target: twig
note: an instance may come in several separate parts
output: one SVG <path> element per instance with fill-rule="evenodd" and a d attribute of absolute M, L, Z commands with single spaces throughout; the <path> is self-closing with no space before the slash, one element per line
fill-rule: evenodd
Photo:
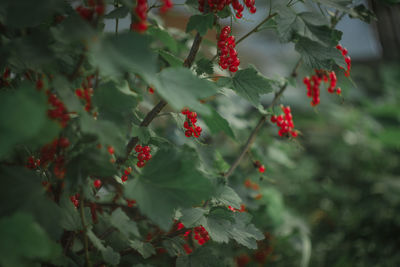
<path fill-rule="evenodd" d="M 188 55 L 183 64 L 184 67 L 190 68 L 194 62 L 196 56 L 198 52 L 202 39 L 201 34 L 197 33 L 194 40 L 191 48 Z M 140 126 L 145 127 L 147 127 L 152 121 L 161 111 L 167 104 L 168 103 L 164 100 L 160 100 L 152 110 L 148 113 L 147 114 L 141 123 Z M 125 158 L 121 158 L 116 162 L 120 164 L 126 161 L 129 156 L 129 155 L 139 140 L 137 136 L 130 138 L 130 140 L 126 148 L 126 154 Z"/>
<path fill-rule="evenodd" d="M 259 120 L 257 124 L 251 133 L 241 152 L 229 169 L 224 175 L 225 178 L 229 178 L 234 171 L 240 163 L 244 156 L 248 151 L 251 146 L 255 140 L 256 137 L 261 128 L 266 121 L 268 117 L 268 116 L 263 115 Z M 275 95 L 272 101 L 268 106 L 267 109 L 269 108 L 273 108 L 277 103 L 285 90 L 286 90 L 288 83 L 286 82 Z M 292 78 L 297 76 L 297 70 L 300 65 L 301 60 L 299 60 L 296 64 L 291 74 Z"/>
<path fill-rule="evenodd" d="M 84 239 L 85 257 L 86 265 L 87 267 L 91 267 L 92 265 L 89 255 L 89 247 L 87 233 L 87 229 L 84 211 L 84 199 L 83 192 L 81 192 L 80 196 L 80 215 L 83 228 L 84 232 Z"/>
<path fill-rule="evenodd" d="M 277 13 L 274 13 L 269 15 L 257 25 L 251 30 L 246 34 L 236 41 L 236 45 L 243 41 L 245 39 L 253 33 L 258 31 L 259 27 L 265 23 L 269 20 L 277 15 Z"/>
<path fill-rule="evenodd" d="M 79 70 L 82 65 L 84 62 L 85 58 L 84 54 L 81 54 L 78 61 L 77 65 L 76 65 L 74 70 L 72 74 L 68 77 L 70 81 L 74 80 L 79 73 Z"/>

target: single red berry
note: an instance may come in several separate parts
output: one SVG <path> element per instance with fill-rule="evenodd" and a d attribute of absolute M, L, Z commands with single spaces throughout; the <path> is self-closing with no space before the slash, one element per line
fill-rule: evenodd
<path fill-rule="evenodd" d="M 126 175 L 122 175 L 121 177 L 121 181 L 124 182 L 126 182 L 128 180 L 128 176 Z"/>
<path fill-rule="evenodd" d="M 36 84 L 36 88 L 37 90 L 41 90 L 43 87 L 43 82 L 40 78 L 39 80 L 37 80 Z"/>
<path fill-rule="evenodd" d="M 340 87 L 336 89 L 336 92 L 339 96 L 341 93 L 341 88 Z"/>
<path fill-rule="evenodd" d="M 146 157 L 146 154 L 144 153 L 139 153 L 137 157 L 139 161 L 144 161 Z"/>
<path fill-rule="evenodd" d="M 185 131 L 185 136 L 187 137 L 191 137 L 193 132 L 192 131 L 191 129 Z"/>
<path fill-rule="evenodd" d="M 108 146 L 108 150 L 109 154 L 113 155 L 114 153 L 115 152 L 113 147 L 112 146 Z"/>
<path fill-rule="evenodd" d="M 265 168 L 264 165 L 261 165 L 258 170 L 260 173 L 264 173 L 265 172 Z"/>
<path fill-rule="evenodd" d="M 67 138 L 63 137 L 61 137 L 58 141 L 58 145 L 63 148 L 67 148 L 70 144 L 69 140 Z"/>
<path fill-rule="evenodd" d="M 135 150 L 135 151 L 139 153 L 140 152 L 142 151 L 143 147 L 140 145 L 136 145 Z"/>
<path fill-rule="evenodd" d="M 96 179 L 93 184 L 94 184 L 95 189 L 96 188 L 100 188 L 102 184 L 101 180 L 97 179 Z"/>
<path fill-rule="evenodd" d="M 148 89 L 150 94 L 154 94 L 154 89 L 152 87 L 148 87 L 150 88 Z"/>
<path fill-rule="evenodd" d="M 150 153 L 151 150 L 149 146 L 144 146 L 142 150 L 144 152 L 142 153 L 148 154 L 146 153 Z"/>
<path fill-rule="evenodd" d="M 145 162 L 143 161 L 138 161 L 137 163 L 137 167 L 141 168 L 145 166 Z"/>
<path fill-rule="evenodd" d="M 298 132 L 296 131 L 291 131 L 291 135 L 295 138 L 298 136 Z"/>

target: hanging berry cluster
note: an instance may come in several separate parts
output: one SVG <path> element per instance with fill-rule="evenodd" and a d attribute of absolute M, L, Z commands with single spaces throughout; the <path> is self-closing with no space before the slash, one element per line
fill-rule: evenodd
<path fill-rule="evenodd" d="M 126 168 L 124 171 L 124 175 L 121 176 L 121 180 L 122 182 L 126 182 L 128 179 L 128 177 L 132 171 L 132 168 L 130 167 Z"/>
<path fill-rule="evenodd" d="M 350 74 L 351 64 L 351 59 L 349 55 L 348 57 L 348 53 L 347 49 L 340 45 L 337 45 L 336 48 L 341 51 L 342 54 L 344 58 L 347 65 L 347 69 L 345 71 L 345 75 L 347 78 Z"/>
<path fill-rule="evenodd" d="M 74 205 L 77 209 L 79 206 L 79 198 L 80 196 L 78 192 L 77 194 L 76 194 L 72 196 L 70 196 L 70 200 Z"/>
<path fill-rule="evenodd" d="M 137 21 L 133 22 L 131 25 L 131 30 L 139 32 L 144 32 L 146 31 L 148 26 L 147 25 L 146 20 L 147 22 L 147 11 L 148 7 L 147 0 L 137 0 L 137 4 L 134 10 L 134 11 L 137 16 Z"/>
<path fill-rule="evenodd" d="M 136 200 L 134 200 L 126 199 L 127 205 L 129 207 L 133 207 L 134 204 L 136 204 Z"/>
<path fill-rule="evenodd" d="M 137 157 L 138 161 L 137 163 L 137 167 L 141 168 L 145 166 L 146 162 L 152 158 L 152 155 L 150 154 L 151 150 L 152 149 L 148 146 L 144 146 L 138 145 L 135 147 L 135 151 L 138 153 Z"/>
<path fill-rule="evenodd" d="M 298 137 L 298 132 L 294 129 L 293 116 L 292 118 L 291 110 L 289 106 L 285 107 L 282 104 L 281 108 L 285 115 L 281 115 L 277 116 L 275 115 L 271 116 L 271 121 L 272 123 L 276 123 L 277 126 L 281 128 L 278 132 L 279 136 L 288 136 L 290 132 L 290 134 L 294 137 Z"/>
<path fill-rule="evenodd" d="M 183 125 L 186 130 L 185 132 L 185 136 L 188 137 L 195 136 L 193 137 L 198 138 L 200 135 L 202 131 L 202 129 L 201 127 L 196 125 L 197 119 L 197 113 L 195 112 L 190 111 L 188 108 L 185 108 L 180 112 L 184 115 L 186 115 L 186 120 Z"/>
<path fill-rule="evenodd" d="M 161 13 L 165 13 L 166 12 L 173 7 L 173 3 L 172 0 L 162 0 L 163 4 L 160 9 Z"/>
<path fill-rule="evenodd" d="M 220 51 L 219 60 L 219 64 L 222 69 L 229 69 L 230 72 L 235 72 L 237 71 L 240 64 L 240 61 L 237 56 L 237 52 L 235 49 L 235 37 L 232 35 L 230 35 L 231 31 L 231 29 L 229 26 L 225 26 L 222 30 L 219 36 L 218 43 L 218 47 Z"/>
<path fill-rule="evenodd" d="M 193 237 L 201 247 L 203 245 L 210 240 L 209 234 L 208 233 L 206 229 L 202 226 L 198 226 L 198 227 L 193 228 L 193 230 L 189 230 L 184 233 L 183 236 L 185 240 L 188 240 L 191 236 L 192 232 L 194 235 Z M 183 246 L 184 249 L 187 254 L 191 254 L 193 251 L 189 244 L 185 243 Z M 185 227 L 180 221 L 177 225 L 177 230 L 181 230 Z"/>
<path fill-rule="evenodd" d="M 246 209 L 244 204 L 241 204 L 241 208 L 239 209 L 234 208 L 231 206 L 227 206 L 229 207 L 227 208 L 233 212 L 246 212 Z"/>
<path fill-rule="evenodd" d="M 304 78 L 303 81 L 307 88 L 307 97 L 312 98 L 311 105 L 311 106 L 315 106 L 319 104 L 320 102 L 320 86 L 322 82 L 329 83 L 329 88 L 328 86 L 327 91 L 332 94 L 336 92 L 339 96 L 341 93 L 341 88 L 335 88 L 337 83 L 337 79 L 336 75 L 334 71 L 328 72 L 324 70 L 315 70 L 315 75 L 311 76 L 311 78 L 307 77 Z"/>
<path fill-rule="evenodd" d="M 52 143 L 44 145 L 42 148 L 40 152 L 40 164 L 42 167 L 46 167 L 49 163 L 54 162 L 54 167 L 53 171 L 56 177 L 61 179 L 64 178 L 66 170 L 65 167 L 65 159 L 63 155 L 64 150 L 68 147 L 69 147 L 70 143 L 68 139 L 63 137 L 59 139 L 55 139 Z"/>
<path fill-rule="evenodd" d="M 78 6 L 76 9 L 77 13 L 81 16 L 81 18 L 85 20 L 90 21 L 93 19 L 94 14 L 96 14 L 99 16 L 100 16 L 104 15 L 105 9 L 104 1 L 102 0 L 89 0 L 88 2 L 88 6 L 90 7 Z"/>
<path fill-rule="evenodd" d="M 236 13 L 236 18 L 240 19 L 243 15 L 242 13 L 244 9 L 244 6 L 237 0 L 207 0 L 207 3 L 209 8 L 206 10 L 214 11 L 212 12 L 217 12 L 222 10 L 227 6 L 232 5 L 232 6 Z M 256 13 L 255 0 L 244 0 L 244 2 L 250 13 Z M 199 11 L 203 13 L 206 9 L 205 5 L 206 1 L 204 0 L 198 0 L 199 6 Z"/>
<path fill-rule="evenodd" d="M 78 98 L 82 99 L 86 102 L 85 106 L 85 110 L 88 112 L 91 110 L 92 106 L 91 98 L 93 94 L 92 81 L 92 80 L 94 76 L 91 75 L 91 76 L 86 77 L 86 81 L 83 81 L 81 84 L 82 88 L 76 89 L 75 93 Z"/>
<path fill-rule="evenodd" d="M 254 162 L 254 166 L 257 168 L 259 169 L 257 170 L 261 173 L 264 173 L 265 171 L 265 166 L 260 163 L 261 162 L 257 160 L 257 161 Z"/>
<path fill-rule="evenodd" d="M 49 103 L 53 108 L 48 110 L 48 116 L 53 119 L 57 120 L 61 125 L 64 128 L 67 124 L 70 118 L 65 106 L 61 100 L 54 94 L 49 91 L 45 91 L 48 97 L 48 101 Z"/>
<path fill-rule="evenodd" d="M 35 159 L 35 157 L 34 156 L 30 156 L 27 161 L 26 165 L 25 166 L 26 168 L 31 169 L 33 170 L 38 168 L 39 167 L 41 162 L 40 159 Z"/>

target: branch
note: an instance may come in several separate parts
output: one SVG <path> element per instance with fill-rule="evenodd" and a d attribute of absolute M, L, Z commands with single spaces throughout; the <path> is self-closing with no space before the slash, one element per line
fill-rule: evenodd
<path fill-rule="evenodd" d="M 79 70 L 82 65 L 84 62 L 85 58 L 84 54 L 81 54 L 78 61 L 77 65 L 76 65 L 74 70 L 72 74 L 68 77 L 70 81 L 74 80 L 79 73 Z"/>
<path fill-rule="evenodd" d="M 246 34 L 236 41 L 236 45 L 243 41 L 245 39 L 253 33 L 258 31 L 259 27 L 265 23 L 269 20 L 277 15 L 277 13 L 272 13 L 274 14 L 271 14 L 263 20 L 251 30 Z"/>
<path fill-rule="evenodd" d="M 266 121 L 268 117 L 268 116 L 263 115 L 259 120 L 256 126 L 251 133 L 248 139 L 241 152 L 234 162 L 229 169 L 223 176 L 228 179 L 240 163 L 244 156 L 248 151 L 251 146 L 255 140 L 258 133 Z M 286 82 L 275 95 L 272 101 L 268 106 L 267 109 L 272 108 L 276 105 L 285 90 L 286 90 L 288 83 Z M 296 64 L 291 74 L 292 78 L 297 76 L 297 70 L 300 65 L 301 60 L 299 60 Z"/>
<path fill-rule="evenodd" d="M 200 46 L 202 39 L 201 34 L 197 33 L 194 40 L 191 48 L 188 55 L 183 64 L 184 67 L 189 68 L 191 67 L 194 62 L 196 56 Z M 148 113 L 147 114 L 141 123 L 140 126 L 145 127 L 147 127 L 152 121 L 161 111 L 168 103 L 164 100 L 160 100 L 152 110 Z M 130 138 L 130 140 L 126 148 L 126 154 L 125 158 L 118 159 L 117 163 L 122 163 L 126 161 L 129 156 L 129 155 L 139 140 L 137 136 Z"/>

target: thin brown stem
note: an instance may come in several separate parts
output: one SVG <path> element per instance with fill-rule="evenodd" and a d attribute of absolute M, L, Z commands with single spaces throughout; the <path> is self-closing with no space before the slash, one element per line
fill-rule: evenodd
<path fill-rule="evenodd" d="M 251 30 L 243 36 L 236 41 L 236 45 L 238 44 L 248 37 L 253 33 L 258 31 L 259 27 L 277 15 L 277 13 L 274 13 L 267 16 L 267 17 L 258 24 Z"/>
<path fill-rule="evenodd" d="M 85 58 L 84 54 L 81 54 L 78 61 L 77 65 L 76 65 L 74 70 L 69 77 L 68 77 L 71 82 L 73 80 L 78 76 L 80 67 L 81 67 L 84 62 Z"/>
<path fill-rule="evenodd" d="M 201 35 L 198 32 L 195 37 L 192 45 L 188 55 L 183 64 L 184 67 L 189 68 L 193 65 L 196 56 L 200 47 L 200 46 L 202 39 Z M 168 103 L 164 100 L 160 100 L 153 108 L 145 117 L 139 126 L 146 127 L 154 120 L 161 111 L 167 104 Z M 130 139 L 126 148 L 126 154 L 125 158 L 118 159 L 118 163 L 122 163 L 126 161 L 129 155 L 139 140 L 137 136 L 135 136 Z"/>
<path fill-rule="evenodd" d="M 252 131 L 241 151 L 241 152 L 234 162 L 231 166 L 229 170 L 223 175 L 225 178 L 229 178 L 240 163 L 248 151 L 255 140 L 260 130 L 266 121 L 268 117 L 269 116 L 263 115 L 262 115 L 254 129 Z M 277 103 L 285 90 L 286 90 L 288 83 L 286 82 L 280 89 L 278 92 L 276 92 L 274 97 L 272 101 L 268 106 L 267 108 L 273 108 Z M 291 74 L 292 78 L 297 76 L 297 70 L 300 65 L 301 60 L 299 60 L 296 64 Z"/>

